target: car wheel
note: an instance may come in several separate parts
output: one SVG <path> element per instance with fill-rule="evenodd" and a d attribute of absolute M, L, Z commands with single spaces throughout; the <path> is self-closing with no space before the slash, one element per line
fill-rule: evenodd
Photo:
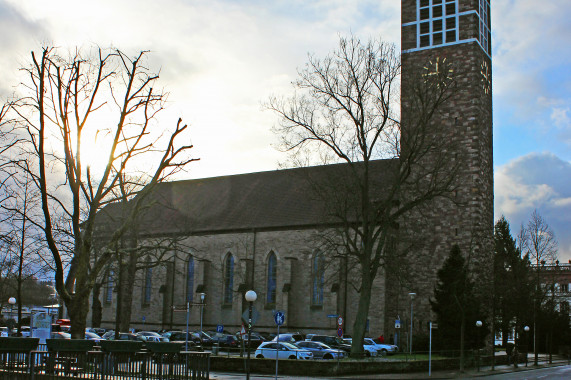
<path fill-rule="evenodd" d="M 260 359 L 264 358 L 264 356 L 260 354 L 259 353 L 256 357 L 256 358 L 260 358 Z"/>
<path fill-rule="evenodd" d="M 330 360 L 328 359 L 333 359 L 333 356 L 331 354 L 327 354 L 323 356 L 323 359 Z"/>
<path fill-rule="evenodd" d="M 365 351 L 365 356 L 367 357 L 371 357 L 371 353 L 369 351 Z"/>
<path fill-rule="evenodd" d="M 292 355 L 291 356 L 290 355 L 288 359 L 296 359 L 296 356 Z"/>
<path fill-rule="evenodd" d="M 388 352 L 386 349 L 382 349 L 381 352 L 381 356 L 386 356 Z"/>

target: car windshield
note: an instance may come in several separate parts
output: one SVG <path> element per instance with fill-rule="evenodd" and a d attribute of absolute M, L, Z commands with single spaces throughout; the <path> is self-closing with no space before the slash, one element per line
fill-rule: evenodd
<path fill-rule="evenodd" d="M 281 345 L 294 350 L 299 349 L 299 347 L 295 346 L 295 345 L 288 342 L 282 342 Z"/>
<path fill-rule="evenodd" d="M 376 344 L 371 340 L 373 339 L 367 338 L 365 340 L 364 338 L 364 343 L 368 345 L 372 345 Z"/>

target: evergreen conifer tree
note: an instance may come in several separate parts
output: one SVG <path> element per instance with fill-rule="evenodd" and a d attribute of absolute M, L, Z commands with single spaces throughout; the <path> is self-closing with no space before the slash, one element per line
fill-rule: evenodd
<path fill-rule="evenodd" d="M 474 282 L 470 279 L 469 268 L 458 246 L 454 244 L 449 255 L 438 272 L 438 280 L 434 292 L 434 298 L 430 301 L 433 311 L 437 314 L 438 328 L 435 335 L 435 347 L 455 350 L 460 349 L 461 355 L 461 369 L 463 369 L 463 354 L 464 348 L 471 348 L 482 347 L 482 343 L 487 333 L 486 325 L 477 329 L 475 321 L 480 320 L 485 323 L 485 317 L 480 306 L 480 302 L 476 298 L 474 290 Z"/>

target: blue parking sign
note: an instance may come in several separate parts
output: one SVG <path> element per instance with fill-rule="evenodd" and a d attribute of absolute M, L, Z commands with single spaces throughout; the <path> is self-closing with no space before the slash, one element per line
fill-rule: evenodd
<path fill-rule="evenodd" d="M 285 319 L 285 315 L 283 312 L 279 311 L 275 313 L 274 318 L 276 325 L 280 326 L 281 325 L 284 323 Z"/>
<path fill-rule="evenodd" d="M 216 333 L 223 333 L 223 325 L 217 325 L 216 331 L 218 332 Z"/>

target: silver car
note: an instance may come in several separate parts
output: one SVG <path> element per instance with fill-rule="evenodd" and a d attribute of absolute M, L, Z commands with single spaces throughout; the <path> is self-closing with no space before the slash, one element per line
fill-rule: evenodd
<path fill-rule="evenodd" d="M 345 352 L 341 350 L 334 349 L 325 344 L 320 342 L 308 341 L 304 341 L 298 342 L 295 345 L 301 348 L 312 352 L 315 359 L 340 359 L 345 357 Z"/>
<path fill-rule="evenodd" d="M 302 359 L 304 360 L 313 359 L 313 353 L 307 350 L 302 349 L 291 343 L 287 342 L 275 342 L 265 342 L 260 345 L 255 352 L 255 358 L 261 358 L 276 359 L 276 355 L 278 359 Z"/>

